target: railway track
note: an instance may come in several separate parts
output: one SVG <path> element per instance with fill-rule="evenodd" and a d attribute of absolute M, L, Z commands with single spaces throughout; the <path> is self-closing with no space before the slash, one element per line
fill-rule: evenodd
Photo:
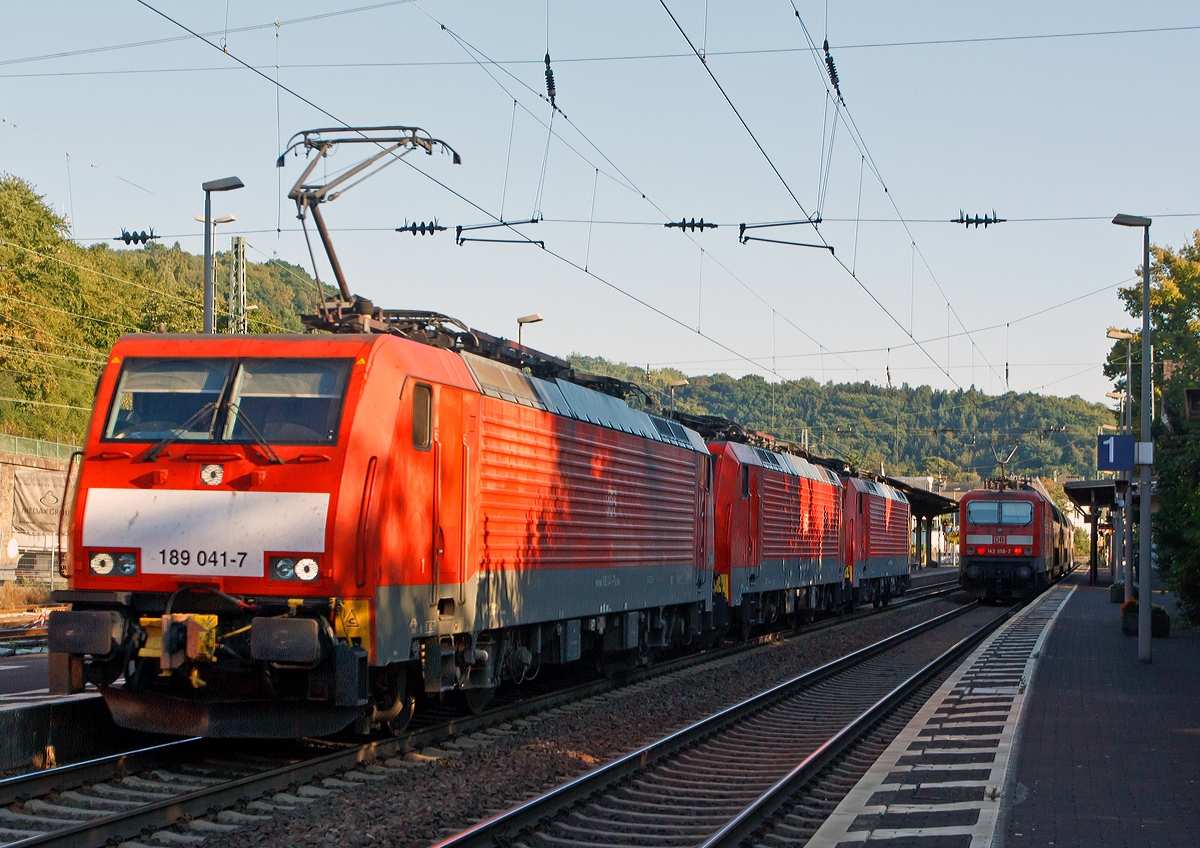
<path fill-rule="evenodd" d="M 188 739 L 0 781 L 0 845 L 91 848 L 142 834 L 153 834 L 141 844 L 186 844 L 196 838 L 259 821 L 262 817 L 312 802 L 316 798 L 387 777 L 424 759 L 446 752 L 428 747 L 456 738 L 461 747 L 477 746 L 480 734 L 505 735 L 504 723 L 654 677 L 698 672 L 703 665 L 787 638 L 788 634 L 774 633 L 620 675 L 534 695 L 523 694 L 478 716 L 435 717 L 429 725 L 415 728 L 399 738 L 378 739 L 367 743 L 307 742 L 289 751 L 257 754 L 218 747 L 210 740 Z M 891 604 L 893 610 L 956 591 L 957 585 L 938 584 L 914 590 Z M 850 615 L 819 621 L 798 631 L 810 633 L 884 611 L 867 609 Z"/>
<path fill-rule="evenodd" d="M 490 848 L 498 843 L 526 848 L 580 848 L 599 845 L 692 846 L 732 846 L 744 839 L 786 798 L 843 755 L 907 699 L 930 684 L 1012 614 L 1012 609 L 990 618 L 986 625 L 948 647 L 931 632 L 975 607 L 971 605 L 915 627 L 793 679 L 567 783 L 534 800 L 486 820 L 438 844 L 437 848 Z M 869 766 L 870 750 L 858 762 Z"/>

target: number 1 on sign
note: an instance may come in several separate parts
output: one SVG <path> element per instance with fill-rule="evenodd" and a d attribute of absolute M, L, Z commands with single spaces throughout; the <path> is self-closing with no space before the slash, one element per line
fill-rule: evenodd
<path fill-rule="evenodd" d="M 1107 445 L 1109 454 L 1109 463 L 1110 465 L 1115 463 L 1115 438 L 1111 436 L 1101 441 L 1101 445 Z"/>

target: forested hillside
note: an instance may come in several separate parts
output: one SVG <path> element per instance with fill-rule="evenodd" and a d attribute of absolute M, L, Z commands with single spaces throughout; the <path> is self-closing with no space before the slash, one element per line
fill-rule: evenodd
<path fill-rule="evenodd" d="M 996 467 L 996 454 L 1005 459 L 1016 448 L 1008 469 L 1019 474 L 1095 476 L 1095 436 L 1101 425 L 1114 423 L 1113 413 L 1104 406 L 1079 399 L 1011 392 L 997 397 L 973 390 L 951 392 L 904 385 L 893 389 L 869 383 L 822 384 L 810 379 L 772 383 L 755 374 L 738 379 L 722 374 L 689 377 L 669 369 L 653 371 L 576 354 L 570 360 L 583 370 L 620 377 L 650 388 L 665 406 L 669 404 L 668 383 L 687 378 L 690 384 L 676 389 L 677 408 L 696 413 L 720 415 L 786 440 L 803 443 L 807 429 L 809 449 L 814 453 L 847 459 L 855 465 L 894 475 L 939 476 L 955 481 L 991 477 Z"/>
<path fill-rule="evenodd" d="M 97 375 L 113 342 L 123 333 L 158 331 L 164 324 L 170 332 L 200 332 L 202 324 L 202 257 L 185 252 L 176 244 L 170 247 L 152 243 L 142 248 L 116 249 L 102 244 L 83 249 L 66 238 L 66 224 L 24 180 L 8 175 L 0 175 L 0 423 L 8 433 L 76 443 L 85 429 Z M 272 259 L 265 263 L 247 262 L 248 302 L 259 307 L 249 315 L 251 332 L 300 331 L 299 313 L 312 309 L 316 301 L 316 284 L 302 268 Z M 225 254 L 217 253 L 218 300 L 223 299 L 229 268 Z"/>
<path fill-rule="evenodd" d="M 113 342 L 124 332 L 156 332 L 164 324 L 170 332 L 198 332 L 201 328 L 202 257 L 154 243 L 142 248 L 79 247 L 67 238 L 65 224 L 24 180 L 5 175 L 0 178 L 0 426 L 9 433 L 78 444 L 85 429 L 97 375 Z M 976 391 L 943 392 L 924 387 L 886 388 L 867 383 L 822 385 L 810 379 L 773 384 L 758 376 L 734 377 L 718 374 L 688 378 L 689 385 L 677 389 L 678 408 L 699 413 L 720 415 L 788 440 L 807 442 L 813 452 L 844 458 L 858 465 L 897 475 L 934 475 L 962 481 L 993 474 L 993 448 L 1003 456 L 1016 447 L 1010 469 L 1021 473 L 1086 475 L 1094 470 L 1094 433 L 1113 418 L 1106 408 L 1080 400 L 1015 393 L 992 397 Z M 302 268 L 274 260 L 247 263 L 252 332 L 300 331 L 298 315 L 315 307 L 317 285 Z M 654 371 L 575 354 L 571 360 L 583 370 L 620 377 L 645 386 L 666 405 L 669 401 L 668 384 L 686 376 L 670 369 Z M 218 253 L 218 302 L 223 298 L 228 266 L 225 254 Z"/>

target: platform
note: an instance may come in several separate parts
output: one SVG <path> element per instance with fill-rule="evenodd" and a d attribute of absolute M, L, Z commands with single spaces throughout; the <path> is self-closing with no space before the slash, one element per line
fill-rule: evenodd
<path fill-rule="evenodd" d="M 844 848 L 867 843 L 912 848 L 964 848 L 989 845 L 1002 811 L 1002 794 L 1013 753 L 1013 740 L 1023 711 L 1028 685 L 1056 619 L 1072 595 L 1075 587 L 1056 586 L 1043 594 L 985 640 L 945 681 L 844 799 L 808 843 L 809 848 Z"/>
<path fill-rule="evenodd" d="M 913 568 L 911 572 L 910 583 L 910 588 L 917 588 L 953 579 L 957 579 L 959 571 L 957 567 L 940 567 Z"/>
<path fill-rule="evenodd" d="M 1087 574 L 1074 575 L 1077 588 L 1049 641 L 1027 705 L 1019 737 L 1012 794 L 997 842 L 1011 848 L 1030 846 L 1179 846 L 1200 844 L 1200 632 L 1173 629 L 1169 637 L 1152 641 L 1153 663 L 1146 665 L 1137 661 L 1137 639 L 1120 634 L 1118 605 L 1109 602 L 1108 587 L 1087 587 Z M 1155 603 L 1174 609 L 1170 597 L 1155 592 Z"/>
<path fill-rule="evenodd" d="M 1044 846 L 1169 846 L 1195 844 L 1200 825 L 1200 674 L 1200 632 L 1175 632 L 1167 639 L 1154 639 L 1154 664 L 1138 663 L 1136 638 L 1121 635 L 1118 606 L 1109 601 L 1108 587 L 1087 587 L 1087 573 L 1076 573 L 1046 593 L 977 649 L 930 699 L 808 844 L 822 848 L 876 845 L 894 848 L 966 848 Z M 1169 597 L 1156 593 L 1155 602 L 1171 607 Z"/>

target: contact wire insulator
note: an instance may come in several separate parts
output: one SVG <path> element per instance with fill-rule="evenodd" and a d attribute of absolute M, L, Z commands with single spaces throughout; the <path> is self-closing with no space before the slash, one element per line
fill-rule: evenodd
<path fill-rule="evenodd" d="M 556 91 L 553 71 L 551 67 L 550 53 L 546 52 L 544 60 L 545 64 L 545 74 L 547 94 L 552 106 L 556 106 L 555 100 L 556 98 Z"/>
<path fill-rule="evenodd" d="M 830 53 L 828 40 L 826 38 L 823 43 L 824 59 L 830 80 L 839 99 L 844 103 L 844 99 L 840 90 L 840 82 L 834 61 Z"/>

